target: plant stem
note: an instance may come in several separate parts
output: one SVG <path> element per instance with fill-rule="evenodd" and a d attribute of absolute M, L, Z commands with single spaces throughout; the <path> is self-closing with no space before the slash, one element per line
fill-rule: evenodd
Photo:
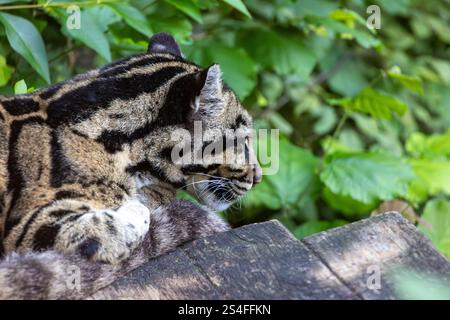
<path fill-rule="evenodd" d="M 70 47 L 62 52 L 58 54 L 50 59 L 49 59 L 48 63 L 50 64 L 62 57 L 66 55 L 74 50 L 79 48 L 83 46 L 80 45 L 77 45 Z"/>
<path fill-rule="evenodd" d="M 338 124 L 332 136 L 332 140 L 336 140 L 340 133 L 345 123 L 348 118 L 348 112 L 346 111 L 344 111 L 344 113 L 340 119 Z M 330 147 L 331 141 L 327 141 L 326 145 L 324 145 L 324 154 L 326 155 L 328 152 Z"/>
<path fill-rule="evenodd" d="M 348 115 L 347 111 L 345 111 L 338 124 L 333 134 L 333 139 L 336 139 L 340 133 L 347 119 L 348 119 Z"/>
<path fill-rule="evenodd" d="M 0 11 L 14 10 L 25 9 L 34 9 L 38 8 L 57 7 L 63 7 L 63 8 L 71 6 L 81 6 L 94 5 L 119 2 L 119 0 L 93 0 L 91 1 L 66 2 L 58 2 L 52 3 L 49 1 L 45 3 L 41 4 L 30 4 L 18 5 L 0 6 Z"/>

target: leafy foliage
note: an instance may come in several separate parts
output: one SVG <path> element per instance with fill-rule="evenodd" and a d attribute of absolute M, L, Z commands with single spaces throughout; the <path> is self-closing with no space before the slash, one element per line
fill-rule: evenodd
<path fill-rule="evenodd" d="M 406 88 L 420 94 L 424 94 L 422 82 L 420 78 L 416 76 L 413 76 L 402 74 L 399 68 L 397 67 L 392 67 L 387 73 L 389 77 L 396 80 L 397 81 Z"/>
<path fill-rule="evenodd" d="M 0 13 L 0 20 L 4 26 L 6 35 L 11 47 L 27 60 L 30 65 L 42 76 L 47 83 L 50 83 L 50 79 L 46 53 L 43 41 L 39 33 L 36 29 L 33 24 L 24 18 L 5 13 Z"/>
<path fill-rule="evenodd" d="M 348 110 L 357 112 L 366 113 L 377 119 L 383 119 L 390 120 L 393 112 L 402 115 L 406 112 L 407 108 L 405 104 L 390 96 L 381 93 L 369 87 L 368 87 L 363 90 L 354 98 L 347 98 L 331 102 L 342 106 Z"/>
<path fill-rule="evenodd" d="M 73 1 L 20 1 L 0 1 L 0 94 L 17 94 L 30 92 L 43 86 L 67 79 L 76 74 L 124 56 L 145 51 L 148 37 L 156 32 L 165 31 L 174 34 L 188 58 L 203 66 L 220 63 L 226 81 L 237 93 L 246 107 L 254 116 L 257 128 L 280 128 L 278 174 L 265 176 L 262 183 L 249 194 L 240 213 L 227 213 L 227 218 L 235 225 L 277 217 L 300 238 L 315 232 L 365 217 L 385 200 L 399 198 L 409 202 L 419 214 L 423 213 L 421 229 L 448 255 L 448 202 L 450 198 L 450 59 L 448 26 L 450 22 L 450 4 L 448 0 L 437 2 L 414 0 L 396 1 L 332 0 L 186 0 L 76 1 L 80 9 L 81 29 L 68 28 L 68 19 L 74 18 Z M 366 7 L 372 3 L 381 7 L 381 30 L 368 29 Z M 259 150 L 268 148 L 260 140 Z"/>
<path fill-rule="evenodd" d="M 430 225 L 421 225 L 420 227 L 423 232 L 430 237 L 430 238 L 439 250 L 441 250 L 450 260 L 450 201 L 446 200 L 439 199 L 435 199 L 428 202 L 425 208 L 424 212 L 423 217 Z"/>
<path fill-rule="evenodd" d="M 387 154 L 373 153 L 335 153 L 327 160 L 325 168 L 321 172 L 320 177 L 323 183 L 333 192 L 337 194 L 350 197 L 355 200 L 368 204 L 373 203 L 378 200 L 387 200 L 406 195 L 408 182 L 414 179 L 414 175 L 411 168 L 400 159 L 391 156 Z"/>
<path fill-rule="evenodd" d="M 439 277 L 421 272 L 414 271 L 406 269 L 397 269 L 389 275 L 394 283 L 394 288 L 399 297 L 406 300 L 446 300 L 450 299 L 450 284 L 446 280 Z"/>
<path fill-rule="evenodd" d="M 273 209 L 278 209 L 282 208 L 289 209 L 294 209 L 302 205 L 304 198 L 310 196 L 313 191 L 317 189 L 318 179 L 316 172 L 319 162 L 320 161 L 307 150 L 299 148 L 285 140 L 281 140 L 279 153 L 280 157 L 279 162 L 279 169 L 275 175 L 269 175 L 265 176 L 264 183 L 256 187 L 247 200 L 250 205 L 263 205 Z M 270 194 L 270 198 L 267 198 L 268 194 Z"/>

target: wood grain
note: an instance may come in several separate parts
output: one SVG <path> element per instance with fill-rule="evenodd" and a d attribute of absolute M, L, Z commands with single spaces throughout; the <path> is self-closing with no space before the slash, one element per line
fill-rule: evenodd
<path fill-rule="evenodd" d="M 150 261 L 92 296 L 93 299 L 393 299 L 397 298 L 392 282 L 389 276 L 392 270 L 402 270 L 406 268 L 440 276 L 450 280 L 450 262 L 433 248 L 429 240 L 424 236 L 409 222 L 396 212 L 378 216 L 314 235 L 300 241 L 295 239 L 277 220 L 246 226 L 189 243 L 168 254 Z M 367 268 L 375 268 L 380 270 L 380 288 L 366 285 L 371 273 Z"/>
<path fill-rule="evenodd" d="M 362 299 L 397 299 L 392 277 L 394 272 L 403 273 L 410 271 L 420 272 L 423 276 L 434 275 L 450 284 L 450 262 L 433 247 L 430 240 L 423 235 L 414 225 L 397 213 L 388 213 L 314 235 L 302 241 L 314 252 L 343 283 L 354 291 L 358 292 Z M 380 288 L 375 290 L 368 287 L 367 283 L 374 270 L 380 270 Z"/>

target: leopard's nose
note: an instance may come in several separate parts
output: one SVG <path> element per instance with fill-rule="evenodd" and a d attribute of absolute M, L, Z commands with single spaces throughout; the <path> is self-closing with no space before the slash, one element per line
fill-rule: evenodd
<path fill-rule="evenodd" d="M 253 168 L 253 185 L 259 184 L 262 180 L 262 170 L 259 164 L 256 164 Z"/>

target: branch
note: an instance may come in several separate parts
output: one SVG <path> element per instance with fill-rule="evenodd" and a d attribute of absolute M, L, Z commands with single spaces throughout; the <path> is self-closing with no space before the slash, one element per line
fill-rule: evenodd
<path fill-rule="evenodd" d="M 50 1 L 45 2 L 47 3 L 37 4 L 12 5 L 6 6 L 0 6 L 0 11 L 14 10 L 25 9 L 34 9 L 39 8 L 41 9 L 49 7 L 61 7 L 65 8 L 71 6 L 83 6 L 96 5 L 108 3 L 112 3 L 119 2 L 119 0 L 93 0 L 91 1 L 68 2 L 57 2 L 53 3 Z"/>

